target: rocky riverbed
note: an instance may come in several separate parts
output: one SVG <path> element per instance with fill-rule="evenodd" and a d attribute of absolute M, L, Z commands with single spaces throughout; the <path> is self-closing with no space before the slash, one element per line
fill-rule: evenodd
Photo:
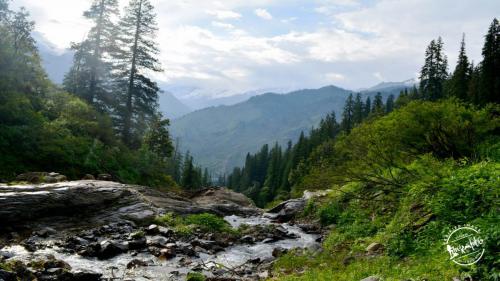
<path fill-rule="evenodd" d="M 0 270 L 0 280 L 9 281 L 18 278 L 26 280 L 185 280 L 188 273 L 199 272 L 213 280 L 258 280 L 267 278 L 274 259 L 288 250 L 296 248 L 319 250 L 319 236 L 311 226 L 297 226 L 286 223 L 301 206 L 296 200 L 280 205 L 269 214 L 264 214 L 244 196 L 225 189 L 209 189 L 201 191 L 189 198 L 144 187 L 127 185 L 111 182 L 90 180 L 37 185 L 0 186 L 0 263 L 9 266 Z M 187 235 L 178 232 L 174 229 L 153 224 L 153 219 L 157 216 L 169 212 L 182 215 L 200 213 L 210 213 L 222 216 L 235 231 L 230 233 L 212 233 L 198 229 Z"/>

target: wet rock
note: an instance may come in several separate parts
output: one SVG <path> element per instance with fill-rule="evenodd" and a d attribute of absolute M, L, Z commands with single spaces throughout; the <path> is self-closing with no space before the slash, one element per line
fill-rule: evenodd
<path fill-rule="evenodd" d="M 94 176 L 90 174 L 86 174 L 82 179 L 83 180 L 95 180 L 95 177 Z"/>
<path fill-rule="evenodd" d="M 99 174 L 97 178 L 97 180 L 104 181 L 112 181 L 113 179 L 113 178 L 110 174 L 102 173 L 103 174 Z"/>
<path fill-rule="evenodd" d="M 108 259 L 114 257 L 127 251 L 128 249 L 128 244 L 122 242 L 118 242 L 106 240 L 105 240 L 100 243 L 100 249 L 97 255 L 98 259 Z"/>
<path fill-rule="evenodd" d="M 91 272 L 76 272 L 71 275 L 73 275 L 71 281 L 101 281 L 102 274 Z"/>
<path fill-rule="evenodd" d="M 186 243 L 178 243 L 176 246 L 176 253 L 185 255 L 191 257 L 196 257 L 198 256 L 196 252 L 190 244 Z"/>
<path fill-rule="evenodd" d="M 292 199 L 282 203 L 268 211 L 268 217 L 277 221 L 282 222 L 287 222 L 293 219 L 298 213 L 302 212 L 305 206 L 305 199 Z"/>
<path fill-rule="evenodd" d="M 151 224 L 153 225 L 148 226 L 145 231 L 146 231 L 146 233 L 151 235 L 152 234 L 158 234 L 159 232 L 159 226 L 155 224 Z"/>
<path fill-rule="evenodd" d="M 55 234 L 58 232 L 54 229 L 49 227 L 46 227 L 40 230 L 35 232 L 35 235 L 45 238 Z"/>
<path fill-rule="evenodd" d="M 246 235 L 242 237 L 241 236 L 240 241 L 241 243 L 250 244 L 251 244 L 255 243 L 255 238 L 250 235 Z"/>
<path fill-rule="evenodd" d="M 165 248 L 167 249 L 162 249 L 160 252 L 160 258 L 169 259 L 170 259 L 176 256 L 176 252 L 175 248 Z"/>
<path fill-rule="evenodd" d="M 280 257 L 288 252 L 287 250 L 281 247 L 276 247 L 278 248 L 274 248 L 272 252 L 272 256 L 276 258 Z"/>
<path fill-rule="evenodd" d="M 142 238 L 139 238 L 129 241 L 128 244 L 130 250 L 139 250 L 144 248 L 147 247 L 147 241 L 145 237 L 140 237 Z"/>
<path fill-rule="evenodd" d="M 371 276 L 366 278 L 365 278 L 359 281 L 380 281 L 380 278 L 376 276 Z"/>
<path fill-rule="evenodd" d="M 9 281 L 16 281 L 17 279 L 16 274 L 14 272 L 2 270 L 0 268 L 0 280 Z"/>
<path fill-rule="evenodd" d="M 173 236 L 174 235 L 174 231 L 171 229 L 166 227 L 160 226 L 158 227 L 159 231 L 158 233 L 163 236 L 168 238 Z"/>
<path fill-rule="evenodd" d="M 298 224 L 297 226 L 306 233 L 311 234 L 319 234 L 321 231 L 319 225 L 313 224 Z"/>
<path fill-rule="evenodd" d="M 147 245 L 149 246 L 164 247 L 169 243 L 168 239 L 162 236 L 156 235 L 158 236 L 148 237 L 147 240 Z"/>
<path fill-rule="evenodd" d="M 32 183 L 38 183 L 42 182 L 43 178 L 49 174 L 45 172 L 27 172 L 29 173 L 24 173 L 19 175 L 16 177 L 16 181 L 24 181 Z"/>
<path fill-rule="evenodd" d="M 371 243 L 366 249 L 366 251 L 370 254 L 372 254 L 380 252 L 384 249 L 384 246 L 382 244 L 375 242 L 373 243 Z"/>
<path fill-rule="evenodd" d="M 128 268 L 126 269 L 130 269 L 139 267 L 143 267 L 148 266 L 148 263 L 142 260 L 136 259 L 134 259 L 128 263 L 126 267 Z"/>

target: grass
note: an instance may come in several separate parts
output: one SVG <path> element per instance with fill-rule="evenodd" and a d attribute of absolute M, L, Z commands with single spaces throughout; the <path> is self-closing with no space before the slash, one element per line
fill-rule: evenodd
<path fill-rule="evenodd" d="M 184 217 L 175 215 L 172 213 L 167 213 L 166 215 L 160 216 L 155 219 L 155 222 L 160 225 L 168 226 L 173 228 L 175 232 L 183 236 L 188 236 L 192 234 L 196 229 L 200 229 L 201 231 L 213 233 L 223 233 L 234 234 L 238 231 L 232 228 L 228 222 L 227 222 L 221 217 L 211 214 L 206 213 L 189 215 Z"/>

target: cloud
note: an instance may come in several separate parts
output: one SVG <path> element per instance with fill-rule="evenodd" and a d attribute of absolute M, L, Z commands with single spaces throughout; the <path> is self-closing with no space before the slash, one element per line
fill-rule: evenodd
<path fill-rule="evenodd" d="M 441 0 L 407 0 L 403 1 L 385 0 L 358 1 L 354 0 L 208 0 L 204 1 L 194 0 L 171 1 L 167 0 L 152 0 L 158 14 L 159 32 L 156 37 L 161 51 L 160 58 L 166 72 L 153 75 L 155 79 L 165 85 L 179 85 L 206 89 L 206 95 L 221 93 L 230 94 L 265 88 L 311 88 L 333 83 L 339 86 L 353 89 L 371 86 L 382 81 L 401 81 L 414 77 L 421 66 L 426 45 L 439 35 L 443 36 L 445 47 L 452 70 L 456 59 L 462 32 L 466 33 L 467 54 L 477 63 L 481 58 L 481 49 L 486 31 L 491 21 L 500 9 L 500 1 L 485 0 L 467 1 Z M 25 5 L 37 23 L 36 30 L 52 43 L 60 48 L 67 48 L 70 42 L 82 40 L 90 28 L 90 23 L 82 17 L 82 12 L 89 7 L 89 0 L 62 1 L 58 0 L 18 0 L 11 2 L 13 6 Z M 268 11 L 279 11 L 279 15 L 273 15 Z M 122 7 L 128 0 L 119 0 Z M 280 20 L 261 21 L 265 18 Z"/>
<path fill-rule="evenodd" d="M 211 24 L 212 26 L 220 28 L 229 29 L 233 29 L 235 28 L 234 25 L 227 23 L 216 21 L 212 21 Z"/>
<path fill-rule="evenodd" d="M 379 80 L 382 81 L 384 81 L 384 79 L 381 73 L 380 72 L 376 72 L 372 74 L 374 75 L 373 76 Z"/>
<path fill-rule="evenodd" d="M 214 16 L 218 19 L 222 20 L 233 19 L 238 19 L 242 17 L 241 14 L 237 13 L 233 11 L 227 10 L 209 10 L 211 11 L 207 11 L 207 14 Z"/>
<path fill-rule="evenodd" d="M 259 8 L 254 11 L 255 15 L 256 15 L 261 18 L 267 20 L 272 20 L 273 18 L 273 16 L 265 9 Z"/>

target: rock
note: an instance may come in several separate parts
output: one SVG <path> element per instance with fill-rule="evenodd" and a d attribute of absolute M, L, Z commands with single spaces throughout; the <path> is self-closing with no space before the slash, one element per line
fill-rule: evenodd
<path fill-rule="evenodd" d="M 112 181 L 112 176 L 110 174 L 102 173 L 103 174 L 99 174 L 97 178 L 97 180 L 104 181 Z"/>
<path fill-rule="evenodd" d="M 29 173 L 24 173 L 19 175 L 16 177 L 16 181 L 24 181 L 32 183 L 38 183 L 42 182 L 44 177 L 48 175 L 48 173 L 44 172 L 27 172 Z"/>
<path fill-rule="evenodd" d="M 0 280 L 9 281 L 16 281 L 17 279 L 16 274 L 13 272 L 8 271 L 0 269 Z"/>
<path fill-rule="evenodd" d="M 272 256 L 276 258 L 280 257 L 288 252 L 287 251 L 287 250 L 281 247 L 276 247 L 278 248 L 274 248 L 272 252 Z"/>
<path fill-rule="evenodd" d="M 49 227 L 46 227 L 40 230 L 35 232 L 35 234 L 39 236 L 44 238 L 48 237 L 57 233 L 58 232 L 54 229 Z"/>
<path fill-rule="evenodd" d="M 255 238 L 250 235 L 246 235 L 242 237 L 241 236 L 240 241 L 243 243 L 247 244 L 251 244 L 255 243 Z"/>
<path fill-rule="evenodd" d="M 344 266 L 346 266 L 350 264 L 355 261 L 355 258 L 351 256 L 347 256 L 349 257 L 345 257 L 342 262 Z"/>
<path fill-rule="evenodd" d="M 302 212 L 305 206 L 305 199 L 292 199 L 282 203 L 268 211 L 270 218 L 280 222 L 287 222 L 293 219 L 298 213 Z"/>
<path fill-rule="evenodd" d="M 311 234 L 319 234 L 321 231 L 319 225 L 313 224 L 298 224 L 297 226 L 306 233 Z"/>
<path fill-rule="evenodd" d="M 194 257 L 198 256 L 196 252 L 190 244 L 186 243 L 178 243 L 176 246 L 176 253 L 185 255 L 190 257 Z"/>
<path fill-rule="evenodd" d="M 149 246 L 164 247 L 169 243 L 168 239 L 162 236 L 156 235 L 158 236 L 155 236 L 147 238 L 147 245 Z"/>
<path fill-rule="evenodd" d="M 376 276 L 371 276 L 366 278 L 365 278 L 359 281 L 380 281 L 380 278 Z"/>
<path fill-rule="evenodd" d="M 159 226 L 155 224 L 151 224 L 153 225 L 148 226 L 145 231 L 146 231 L 147 234 L 158 234 L 159 232 Z"/>
<path fill-rule="evenodd" d="M 132 240 L 128 242 L 129 249 L 134 250 L 139 250 L 144 248 L 147 247 L 147 241 L 145 237 L 140 237 L 142 238 L 139 238 Z"/>
<path fill-rule="evenodd" d="M 174 235 L 174 231 L 171 229 L 166 227 L 160 226 L 158 227 L 159 231 L 158 233 L 163 236 L 168 238 L 173 236 Z"/>
<path fill-rule="evenodd" d="M 65 271 L 65 269 L 63 268 L 49 268 L 51 269 L 47 269 L 45 272 L 51 275 L 60 275 L 64 273 Z"/>
<path fill-rule="evenodd" d="M 128 263 L 126 267 L 128 268 L 126 269 L 131 269 L 139 267 L 143 267 L 148 266 L 148 263 L 142 260 L 136 259 L 134 259 Z"/>
<path fill-rule="evenodd" d="M 83 180 L 95 180 L 95 177 L 94 176 L 90 174 L 86 174 L 82 179 Z"/>
<path fill-rule="evenodd" d="M 160 258 L 169 259 L 170 259 L 176 256 L 176 252 L 175 248 L 168 248 L 160 250 Z"/>
<path fill-rule="evenodd" d="M 212 210 L 220 215 L 253 215 L 260 214 L 260 210 L 255 205 L 252 200 L 244 195 L 225 188 L 210 188 L 196 192 L 191 198 L 192 201 L 201 206 Z"/>
<path fill-rule="evenodd" d="M 76 272 L 71 275 L 73 275 L 71 281 L 101 281 L 102 274 L 91 272 Z"/>
<path fill-rule="evenodd" d="M 105 240 L 100 243 L 100 249 L 97 255 L 98 259 L 108 259 L 114 257 L 127 251 L 128 249 L 128 244 L 116 242 L 114 241 Z"/>
<path fill-rule="evenodd" d="M 379 252 L 383 250 L 384 248 L 385 247 L 381 244 L 376 242 L 372 242 L 366 249 L 366 251 L 371 254 Z"/>

